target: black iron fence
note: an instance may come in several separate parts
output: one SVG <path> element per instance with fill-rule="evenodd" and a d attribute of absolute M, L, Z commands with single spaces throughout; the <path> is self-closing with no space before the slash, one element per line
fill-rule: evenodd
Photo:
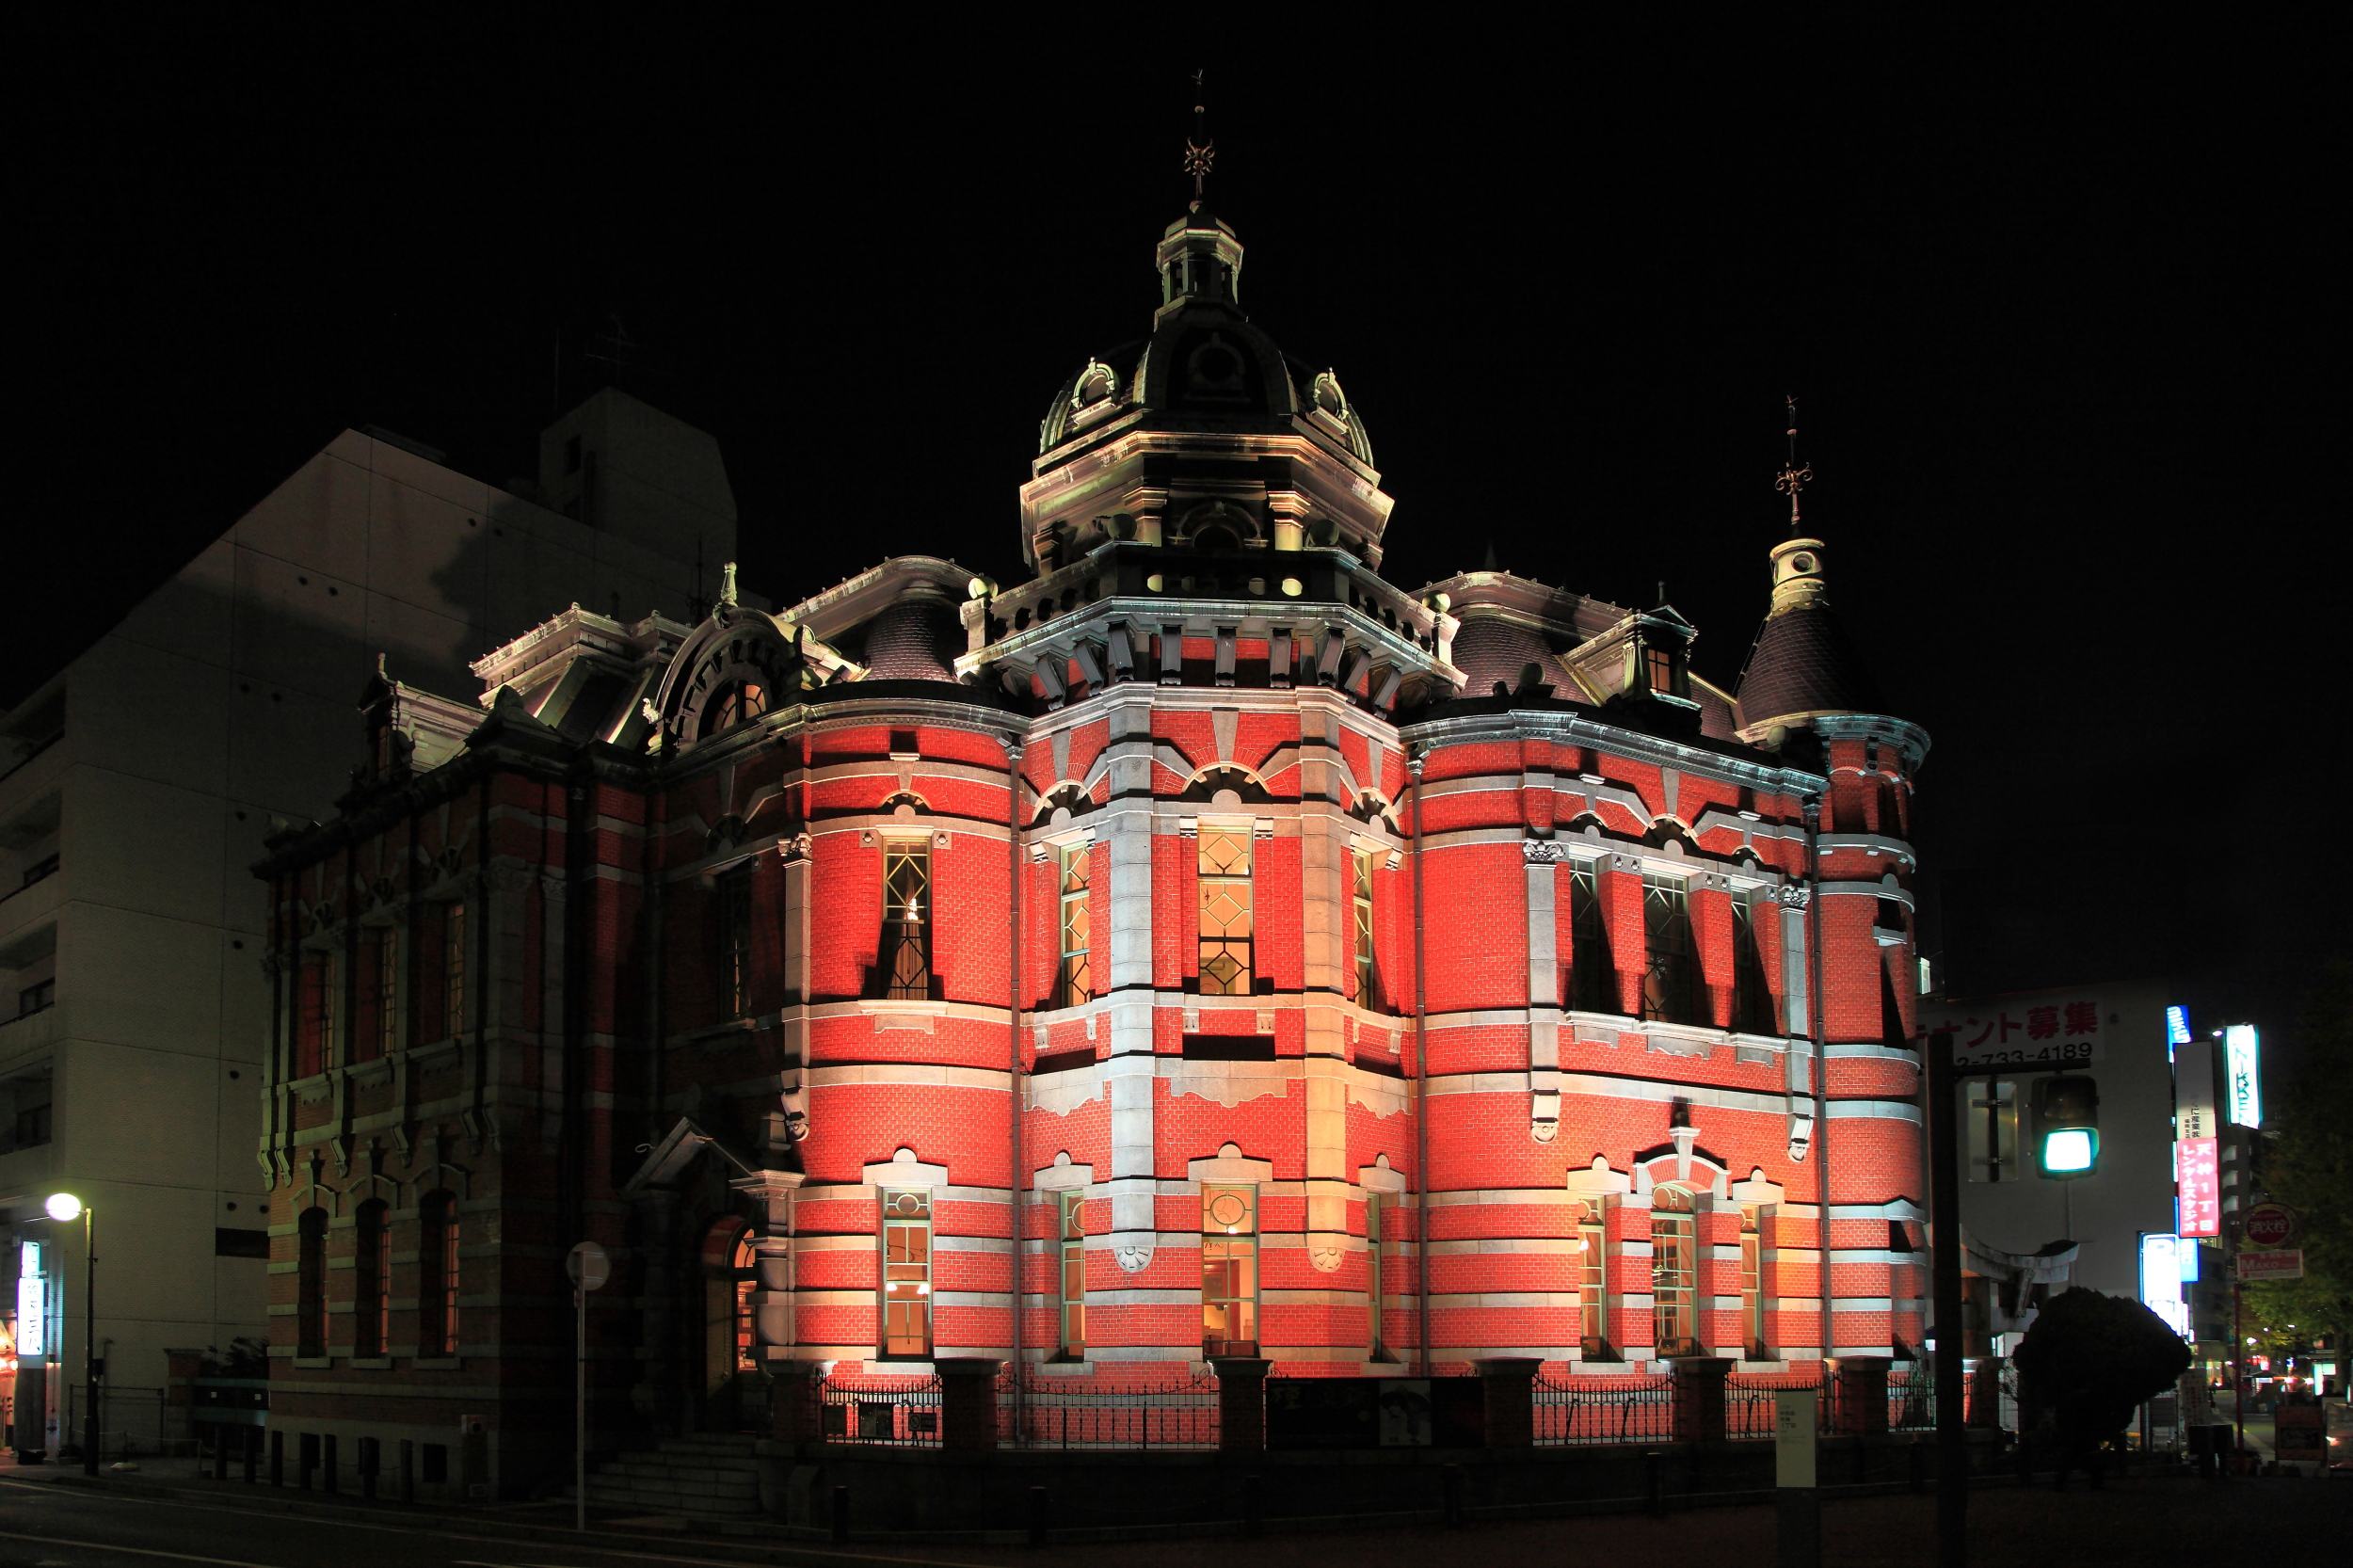
<path fill-rule="evenodd" d="M 1672 1376 L 1573 1377 L 1559 1379 L 1538 1375 L 1532 1393 L 1534 1441 L 1539 1446 L 1610 1446 L 1671 1440 L 1673 1431 L 1674 1389 Z"/>
<path fill-rule="evenodd" d="M 941 1441 L 942 1382 L 935 1376 L 851 1384 L 827 1379 L 818 1384 L 820 1436 L 828 1441 L 938 1447 Z"/>
<path fill-rule="evenodd" d="M 1201 1374 L 1180 1379 L 1106 1384 L 1099 1381 L 1032 1375 L 1017 1379 L 1010 1371 L 1000 1379 L 997 1393 L 1000 1446 L 1037 1448 L 1212 1448 L 1219 1441 L 1219 1381 L 1213 1374 Z"/>

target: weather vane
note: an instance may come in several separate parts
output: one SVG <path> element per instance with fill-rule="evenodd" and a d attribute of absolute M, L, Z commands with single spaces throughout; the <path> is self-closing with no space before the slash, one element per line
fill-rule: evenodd
<path fill-rule="evenodd" d="M 1789 495 L 1791 507 L 1790 523 L 1793 536 L 1798 533 L 1800 526 L 1800 492 L 1812 479 L 1810 464 L 1801 467 L 1796 457 L 1797 424 L 1796 401 L 1793 395 L 1786 395 L 1788 455 L 1786 464 L 1775 480 L 1775 488 Z"/>
<path fill-rule="evenodd" d="M 1206 105 L 1203 100 L 1203 72 L 1197 69 L 1193 74 L 1196 101 L 1194 110 L 1194 134 L 1188 141 L 1184 161 L 1184 171 L 1192 176 L 1194 185 L 1193 209 L 1198 209 L 1203 201 L 1205 181 L 1210 171 L 1215 151 L 1214 142 L 1205 135 Z"/>

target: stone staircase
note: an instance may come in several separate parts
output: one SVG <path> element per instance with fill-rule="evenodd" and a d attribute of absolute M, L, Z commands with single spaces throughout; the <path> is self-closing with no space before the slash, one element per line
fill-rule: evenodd
<path fill-rule="evenodd" d="M 598 1465 L 587 1478 L 587 1499 L 591 1507 L 629 1514 L 658 1515 L 704 1528 L 756 1526 L 763 1519 L 753 1436 L 708 1434 L 662 1438 L 654 1450 L 632 1452 Z"/>

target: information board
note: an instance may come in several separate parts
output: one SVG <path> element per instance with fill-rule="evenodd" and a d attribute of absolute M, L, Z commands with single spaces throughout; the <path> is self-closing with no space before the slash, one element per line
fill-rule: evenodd
<path fill-rule="evenodd" d="M 1963 1074 L 2004 1067 L 2057 1069 L 2100 1060 L 2116 1014 L 2105 993 L 2095 989 L 2073 989 L 1950 1004 L 1923 1003 L 1922 1027 L 1925 1033 L 1950 1032 L 1956 1068 Z"/>

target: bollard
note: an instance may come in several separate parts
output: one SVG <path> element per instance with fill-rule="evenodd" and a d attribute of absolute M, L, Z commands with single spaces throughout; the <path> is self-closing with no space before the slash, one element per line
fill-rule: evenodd
<path fill-rule="evenodd" d="M 849 1538 L 849 1489 L 846 1484 L 836 1484 L 832 1490 L 831 1538 L 835 1544 L 845 1544 Z"/>
<path fill-rule="evenodd" d="M 1859 1485 L 1869 1481 L 1868 1449 L 1864 1435 L 1859 1432 L 1852 1437 L 1853 1469 L 1853 1481 Z"/>
<path fill-rule="evenodd" d="M 1460 1528 L 1463 1524 L 1463 1471 L 1458 1464 L 1449 1463 L 1441 1465 L 1442 1501 L 1442 1520 L 1446 1528 Z"/>
<path fill-rule="evenodd" d="M 1029 1538 L 1031 1545 L 1041 1546 L 1047 1544 L 1049 1523 L 1049 1502 L 1048 1489 L 1043 1485 L 1032 1485 L 1029 1490 Z"/>
<path fill-rule="evenodd" d="M 1663 1480 L 1664 1452 L 1653 1450 L 1644 1453 L 1645 1482 L 1648 1510 L 1652 1517 L 1664 1519 L 1666 1512 Z"/>
<path fill-rule="evenodd" d="M 1245 1475 L 1243 1486 L 1243 1535 L 1254 1537 L 1263 1533 L 1263 1489 L 1262 1477 L 1256 1473 Z"/>
<path fill-rule="evenodd" d="M 321 1441 L 320 1452 L 324 1492 L 330 1496 L 338 1492 L 337 1437 L 332 1434 L 325 1434 Z"/>
<path fill-rule="evenodd" d="M 314 1433 L 300 1433 L 298 1437 L 297 1467 L 298 1471 L 298 1488 L 306 1492 L 312 1489 L 317 1463 L 318 1436 Z"/>
<path fill-rule="evenodd" d="M 269 1434 L 269 1483 L 274 1487 L 282 1487 L 284 1465 L 284 1434 L 282 1431 L 272 1431 Z"/>
<path fill-rule="evenodd" d="M 1915 1442 L 1908 1447 L 1908 1486 L 1911 1493 L 1916 1495 L 1924 1494 L 1927 1490 L 1927 1452 L 1925 1445 Z"/>
<path fill-rule="evenodd" d="M 230 1429 L 216 1424 L 213 1432 L 213 1479 L 216 1481 L 226 1481 L 228 1474 L 228 1437 Z"/>
<path fill-rule="evenodd" d="M 240 1428 L 243 1434 L 242 1451 L 243 1481 L 249 1486 L 257 1481 L 257 1464 L 262 1446 L 263 1429 L 252 1427 Z"/>
<path fill-rule="evenodd" d="M 400 1500 L 405 1504 L 415 1503 L 413 1458 L 413 1439 L 401 1439 L 398 1446 L 398 1464 Z"/>
<path fill-rule="evenodd" d="M 363 1501 L 375 1502 L 377 1493 L 377 1479 L 380 1462 L 380 1438 L 363 1435 L 359 1441 L 359 1466 Z"/>

